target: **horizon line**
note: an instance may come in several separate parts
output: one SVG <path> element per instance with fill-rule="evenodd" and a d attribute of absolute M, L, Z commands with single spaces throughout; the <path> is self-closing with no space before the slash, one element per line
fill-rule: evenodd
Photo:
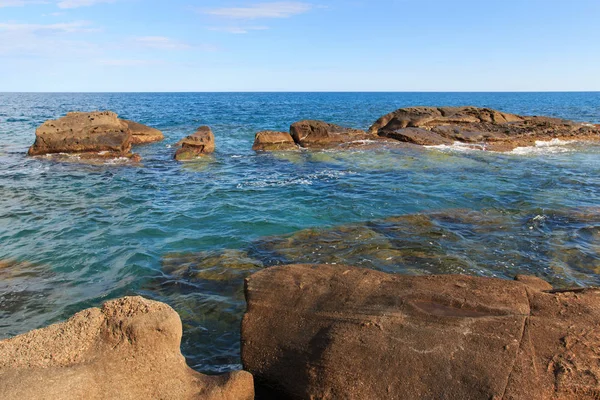
<path fill-rule="evenodd" d="M 504 91 L 488 90 L 466 91 L 435 91 L 431 90 L 415 91 L 348 91 L 324 91 L 320 90 L 312 91 L 277 90 L 253 91 L 238 91 L 232 90 L 230 91 L 0 91 L 0 94 L 112 94 L 116 93 L 121 94 L 142 94 L 140 93 L 155 94 L 161 93 L 170 94 L 192 94 L 243 93 L 254 94 L 263 93 L 380 93 L 384 94 L 387 93 L 391 94 L 400 93 L 492 93 L 600 93 L 600 90 L 524 90 Z"/>

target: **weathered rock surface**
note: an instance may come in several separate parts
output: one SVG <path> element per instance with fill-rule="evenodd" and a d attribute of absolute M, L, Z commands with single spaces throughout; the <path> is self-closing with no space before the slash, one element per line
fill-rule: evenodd
<path fill-rule="evenodd" d="M 125 122 L 130 130 L 132 137 L 132 144 L 144 144 L 162 141 L 164 137 L 163 133 L 159 130 L 136 122 L 128 120 L 121 120 Z"/>
<path fill-rule="evenodd" d="M 267 131 L 261 131 L 256 134 L 254 143 L 252 149 L 256 151 L 292 151 L 299 149 L 289 132 Z"/>
<path fill-rule="evenodd" d="M 138 159 L 131 153 L 132 135 L 127 123 L 118 119 L 117 114 L 108 111 L 100 112 L 71 112 L 61 118 L 44 122 L 36 131 L 36 140 L 27 153 L 31 156 L 62 153 L 80 154 L 85 158 L 118 158 L 122 157 Z"/>
<path fill-rule="evenodd" d="M 313 120 L 304 120 L 293 123 L 290 128 L 290 133 L 294 141 L 302 147 L 310 149 L 321 149 L 334 147 L 344 143 L 368 140 L 378 140 L 377 135 L 371 134 L 361 130 L 343 127 L 325 122 Z"/>
<path fill-rule="evenodd" d="M 179 148 L 176 152 L 174 158 L 179 161 L 190 160 L 212 153 L 215 149 L 215 140 L 211 129 L 207 126 L 200 126 L 194 134 L 190 135 L 178 142 Z"/>
<path fill-rule="evenodd" d="M 105 303 L 102 308 L 91 308 L 78 313 L 67 321 L 9 339 L 0 342 L 0 392 L 3 399 L 173 399 L 203 399 L 226 400 L 253 399 L 254 393 L 252 376 L 248 372 L 240 371 L 221 376 L 205 376 L 189 368 L 179 350 L 182 332 L 180 319 L 175 311 L 165 304 L 136 297 L 127 297 Z"/>
<path fill-rule="evenodd" d="M 536 277 L 521 277 L 516 281 L 455 275 L 427 276 L 403 276 L 339 265 L 292 265 L 264 269 L 246 280 L 247 311 L 242 323 L 242 356 L 245 367 L 264 385 L 270 386 L 285 398 L 311 399 L 597 399 L 600 394 L 600 329 L 600 289 L 561 292 L 540 291 L 548 286 Z"/>
<path fill-rule="evenodd" d="M 484 149 L 496 151 L 510 151 L 517 147 L 536 145 L 535 141 L 549 141 L 553 139 L 600 141 L 600 128 L 594 125 L 547 117 L 533 116 L 522 116 L 501 112 L 487 108 L 465 107 L 411 107 L 397 110 L 382 117 L 371 126 L 369 133 L 420 145 L 437 145 L 458 142 L 476 145 L 484 145 Z"/>

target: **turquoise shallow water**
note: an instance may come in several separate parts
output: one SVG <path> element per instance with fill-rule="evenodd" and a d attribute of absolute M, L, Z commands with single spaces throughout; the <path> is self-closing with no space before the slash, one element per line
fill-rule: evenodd
<path fill-rule="evenodd" d="M 244 309 L 242 289 L 244 276 L 266 266 L 289 262 L 345 262 L 399 273 L 462 273 L 509 278 L 520 272 L 538 274 L 559 286 L 600 285 L 600 147 L 586 144 L 539 148 L 513 155 L 448 149 L 407 149 L 287 154 L 255 154 L 251 149 L 254 133 L 264 129 L 286 130 L 297 119 L 312 118 L 365 129 L 380 116 L 399 107 L 419 105 L 470 105 L 490 107 L 513 113 L 548 115 L 600 124 L 600 93 L 314 93 L 190 94 L 0 94 L 0 261 L 0 339 L 66 318 L 82 309 L 122 295 L 139 294 L 172 304 L 184 321 L 183 350 L 193 368 L 211 373 L 239 367 L 239 321 Z M 164 131 L 166 141 L 136 148 L 143 158 L 143 167 L 82 165 L 27 158 L 24 154 L 33 141 L 35 128 L 47 119 L 64 115 L 67 111 L 109 109 L 124 117 L 156 127 Z M 213 127 L 218 151 L 200 162 L 180 164 L 172 161 L 173 144 L 203 123 Z"/>

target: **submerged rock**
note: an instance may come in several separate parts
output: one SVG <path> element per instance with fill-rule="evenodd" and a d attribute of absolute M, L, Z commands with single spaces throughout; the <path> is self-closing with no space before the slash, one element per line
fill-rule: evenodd
<path fill-rule="evenodd" d="M 180 319 L 175 311 L 165 304 L 138 297 L 127 297 L 105 303 L 102 308 L 91 308 L 76 314 L 68 321 L 37 330 L 0 342 L 0 391 L 3 399 L 148 399 L 152 398 L 171 399 L 207 399 L 222 400 L 253 399 L 254 395 L 252 376 L 248 372 L 240 371 L 221 376 L 205 376 L 189 368 L 179 350 L 182 332 Z"/>
<path fill-rule="evenodd" d="M 34 143 L 29 149 L 28 154 L 32 156 L 63 153 L 79 155 L 83 158 L 95 158 L 99 159 L 118 158 L 128 158 L 138 162 L 140 157 L 131 153 L 132 136 L 131 131 L 127 123 L 119 119 L 115 113 L 108 111 L 100 112 L 71 112 L 61 118 L 44 122 L 36 131 L 36 139 Z"/>
<path fill-rule="evenodd" d="M 292 137 L 288 132 L 266 131 L 261 131 L 256 134 L 254 143 L 252 149 L 256 151 L 291 151 L 298 150 L 298 147 L 295 143 Z"/>
<path fill-rule="evenodd" d="M 207 155 L 214 152 L 215 148 L 215 143 L 214 136 L 209 126 L 200 126 L 194 134 L 190 135 L 178 142 L 179 148 L 176 152 L 174 158 L 179 161 L 190 160 Z"/>
<path fill-rule="evenodd" d="M 377 136 L 361 130 L 343 127 L 338 125 L 316 120 L 305 120 L 293 123 L 290 128 L 290 133 L 294 141 L 303 148 L 314 149 L 321 149 L 334 147 L 345 143 L 368 140 L 378 140 Z"/>
<path fill-rule="evenodd" d="M 247 278 L 246 291 L 248 306 L 242 325 L 242 358 L 244 366 L 263 384 L 284 398 L 363 399 L 596 399 L 600 392 L 598 356 L 600 333 L 596 328 L 600 322 L 600 290 L 594 289 L 561 292 L 543 291 L 548 286 L 538 278 L 522 277 L 515 281 L 454 275 L 418 277 L 390 274 L 340 265 L 292 265 L 265 269 Z"/>
<path fill-rule="evenodd" d="M 411 107 L 397 110 L 382 117 L 370 127 L 369 133 L 419 145 L 439 145 L 459 142 L 473 145 L 473 148 L 481 148 L 494 151 L 510 151 L 517 147 L 536 145 L 535 141 L 566 140 L 583 140 L 600 141 L 600 127 L 591 124 L 581 123 L 555 118 L 535 116 L 521 116 L 502 112 L 488 108 L 466 107 Z"/>
<path fill-rule="evenodd" d="M 121 120 L 125 122 L 128 126 L 132 135 L 132 144 L 144 144 L 162 141 L 164 137 L 163 133 L 159 130 L 136 122 L 127 120 Z"/>

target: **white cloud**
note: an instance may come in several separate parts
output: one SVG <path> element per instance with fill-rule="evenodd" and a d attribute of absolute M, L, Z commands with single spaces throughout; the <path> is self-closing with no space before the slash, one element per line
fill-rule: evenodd
<path fill-rule="evenodd" d="M 250 31 L 262 30 L 266 30 L 270 29 L 266 26 L 251 26 L 247 27 L 235 26 L 225 26 L 221 27 L 210 27 L 206 29 L 213 31 L 225 32 L 235 34 L 246 34 Z"/>
<path fill-rule="evenodd" d="M 174 40 L 167 37 L 159 36 L 147 36 L 143 37 L 138 37 L 133 40 L 139 45 L 150 48 L 170 50 L 181 50 L 190 48 L 191 46 L 185 43 Z"/>
<path fill-rule="evenodd" d="M 0 0 L 0 8 L 7 7 L 20 7 L 25 6 L 31 4 L 44 4 L 48 3 L 47 1 L 39 0 Z"/>
<path fill-rule="evenodd" d="M 107 66 L 113 66 L 117 67 L 128 66 L 136 66 L 147 65 L 160 64 L 164 61 L 156 60 L 132 59 L 106 59 L 104 60 L 99 60 L 98 63 Z"/>
<path fill-rule="evenodd" d="M 112 3 L 117 0 L 62 0 L 57 3 L 57 6 L 62 9 L 70 9 L 82 7 L 92 6 L 96 4 L 105 3 Z"/>
<path fill-rule="evenodd" d="M 308 3 L 298 2 L 272 2 L 270 3 L 259 3 L 245 7 L 217 8 L 204 11 L 205 14 L 234 19 L 249 19 L 272 18 L 285 18 L 306 12 L 312 9 L 312 5 Z"/>
<path fill-rule="evenodd" d="M 97 50 L 97 46 L 91 43 L 81 39 L 81 35 L 99 30 L 91 26 L 88 21 L 75 21 L 67 23 L 43 24 L 0 23 L 0 55 L 12 55 L 18 57 L 59 57 L 66 58 L 89 54 Z"/>

